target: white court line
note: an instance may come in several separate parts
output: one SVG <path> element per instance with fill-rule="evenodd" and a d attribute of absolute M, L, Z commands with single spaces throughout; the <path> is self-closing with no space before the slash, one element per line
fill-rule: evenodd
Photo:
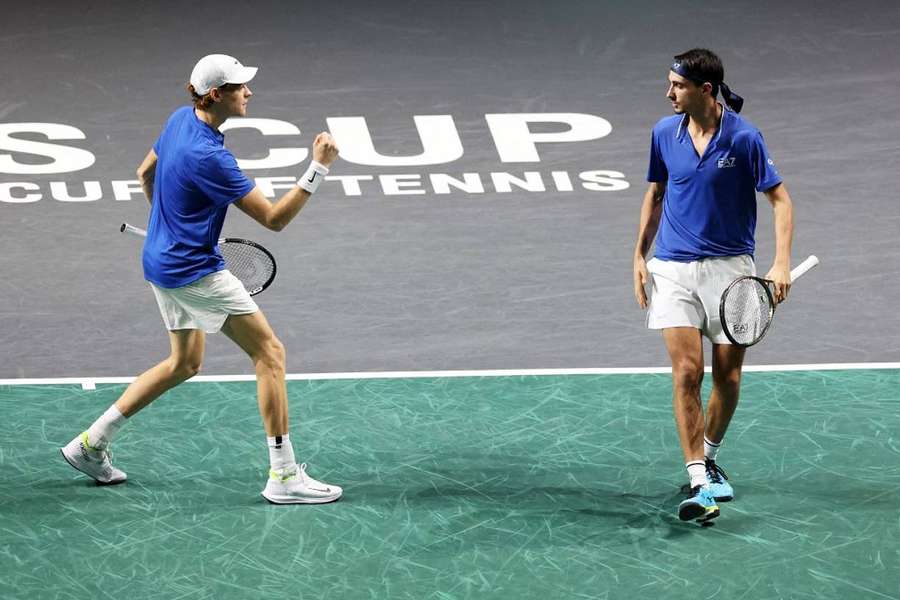
<path fill-rule="evenodd" d="M 331 373 L 287 374 L 286 380 L 327 380 L 372 379 L 435 378 L 476 377 L 555 376 L 574 375 L 651 374 L 671 373 L 671 367 L 626 367 L 620 368 L 528 369 L 493 370 L 421 371 L 365 372 Z M 900 369 L 900 362 L 885 362 L 883 363 L 829 363 L 807 364 L 765 365 L 746 365 L 743 372 L 770 372 L 892 369 Z M 80 384 L 84 390 L 94 390 L 97 384 L 116 384 L 133 382 L 134 377 L 71 377 L 69 378 L 34 378 L 0 379 L 0 386 L 27 385 L 47 385 Z M 202 375 L 192 378 L 188 382 L 234 382 L 255 380 L 255 375 Z M 704 371 L 710 372 L 711 368 L 707 366 Z"/>

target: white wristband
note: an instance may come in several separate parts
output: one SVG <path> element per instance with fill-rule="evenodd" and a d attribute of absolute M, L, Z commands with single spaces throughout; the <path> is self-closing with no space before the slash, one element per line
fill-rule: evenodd
<path fill-rule="evenodd" d="M 298 181 L 298 186 L 312 194 L 317 190 L 321 182 L 328 173 L 329 169 L 317 161 L 311 161 L 308 168 Z"/>

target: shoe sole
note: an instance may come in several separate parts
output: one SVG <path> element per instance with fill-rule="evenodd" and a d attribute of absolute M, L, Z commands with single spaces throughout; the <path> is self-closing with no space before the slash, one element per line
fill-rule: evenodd
<path fill-rule="evenodd" d="M 269 503 L 277 505 L 300 504 L 323 504 L 335 502 L 342 497 L 342 493 L 332 497 L 316 498 L 305 498 L 301 499 L 293 497 L 287 497 L 269 496 L 262 492 L 261 494 Z"/>
<path fill-rule="evenodd" d="M 712 525 L 711 521 L 716 518 L 720 516 L 720 511 L 717 507 L 715 510 L 703 517 L 696 519 L 696 522 L 702 524 L 706 525 L 707 524 Z"/>
<path fill-rule="evenodd" d="M 60 452 L 62 456 L 69 465 L 80 472 L 88 476 L 95 481 L 97 485 L 106 486 L 111 485 L 115 485 L 123 483 L 128 480 L 127 478 L 105 482 L 97 479 L 89 473 L 83 470 L 72 461 L 65 453 L 65 448 L 59 448 Z"/>
<path fill-rule="evenodd" d="M 700 522 L 708 521 L 719 516 L 720 512 L 718 508 L 715 508 L 712 512 L 707 512 L 707 508 L 699 504 L 689 504 L 679 509 L 678 515 L 680 520 L 685 521 L 689 521 L 696 520 Z"/>

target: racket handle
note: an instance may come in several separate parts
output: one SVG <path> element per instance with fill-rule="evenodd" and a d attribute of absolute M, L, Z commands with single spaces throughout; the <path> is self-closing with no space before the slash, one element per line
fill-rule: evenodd
<path fill-rule="evenodd" d="M 792 283 L 795 281 L 811 269 L 819 264 L 819 259 L 815 255 L 811 255 L 805 260 L 792 270 L 790 274 Z"/>
<path fill-rule="evenodd" d="M 146 231 L 140 228 L 131 225 L 124 222 L 120 227 L 120 232 L 127 233 L 143 237 L 146 237 L 147 233 Z"/>

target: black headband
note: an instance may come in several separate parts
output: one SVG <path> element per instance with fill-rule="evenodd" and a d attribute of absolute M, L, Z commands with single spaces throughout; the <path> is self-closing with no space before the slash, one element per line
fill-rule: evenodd
<path fill-rule="evenodd" d="M 744 101 L 742 97 L 736 94 L 722 81 L 710 81 L 686 68 L 681 62 L 676 61 L 671 65 L 671 70 L 675 73 L 690 80 L 698 85 L 709 82 L 712 86 L 713 90 L 713 96 L 715 96 L 719 88 L 721 88 L 723 99 L 726 105 L 737 113 L 741 111 Z"/>

